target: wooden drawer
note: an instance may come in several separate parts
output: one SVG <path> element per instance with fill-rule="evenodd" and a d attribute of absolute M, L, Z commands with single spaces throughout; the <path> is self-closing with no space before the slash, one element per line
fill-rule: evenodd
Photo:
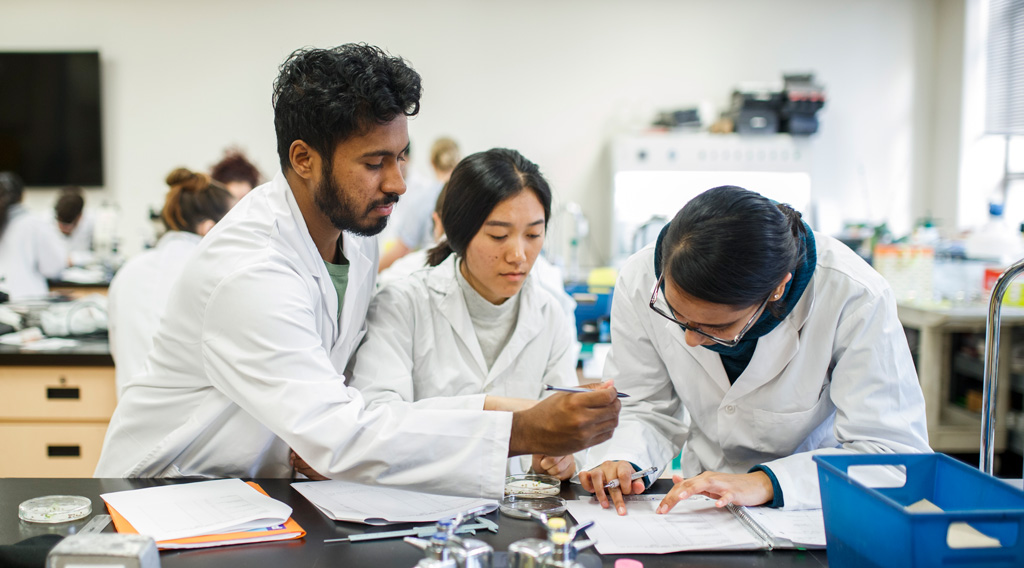
<path fill-rule="evenodd" d="M 0 477 L 66 477 L 71 478 L 92 477 L 103 445 L 107 424 L 84 423 L 80 424 L 39 424 L 9 423 L 0 425 Z"/>
<path fill-rule="evenodd" d="M 113 367 L 49 367 L 5 366 L 0 369 L 0 421 L 96 421 L 107 422 L 112 414 L 116 405 L 115 371 Z"/>

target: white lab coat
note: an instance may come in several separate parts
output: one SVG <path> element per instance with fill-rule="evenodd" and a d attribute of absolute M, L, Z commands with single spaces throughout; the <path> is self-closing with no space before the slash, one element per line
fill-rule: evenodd
<path fill-rule="evenodd" d="M 44 297 L 49 293 L 47 278 L 57 278 L 68 264 L 68 251 L 61 234 L 53 223 L 31 213 L 20 204 L 14 204 L 8 210 L 7 224 L 0 235 L 0 290 L 7 292 L 10 296 L 11 302 Z"/>
<path fill-rule="evenodd" d="M 520 292 L 518 319 L 511 337 L 490 368 L 486 364 L 457 274 L 457 257 L 453 254 L 436 267 L 421 269 L 381 289 L 371 302 L 367 318 L 368 333 L 355 356 L 355 365 L 348 384 L 361 392 L 370 406 L 391 401 L 414 401 L 426 398 L 481 394 L 539 400 L 544 393 L 543 385 L 577 386 L 576 366 L 577 354 L 567 321 L 558 302 L 541 284 L 531 271 Z M 522 473 L 531 467 L 530 455 L 510 460 L 509 473 Z"/>
<path fill-rule="evenodd" d="M 632 397 L 624 399 L 619 425 L 611 441 L 591 449 L 588 468 L 606 459 L 624 459 L 645 467 L 649 465 L 665 466 L 682 448 L 682 474 L 687 478 L 704 471 L 745 473 L 753 466 L 764 463 L 777 476 L 787 509 L 820 507 L 817 473 L 811 454 L 848 452 L 867 453 L 928 452 L 924 400 L 891 290 L 885 280 L 847 247 L 831 237 L 816 234 L 817 267 L 805 291 L 791 313 L 770 333 L 760 338 L 749 365 L 731 386 L 718 354 L 706 348 L 687 346 L 681 329 L 648 308 L 655 279 L 652 244 L 631 257 L 623 267 L 615 287 L 611 319 L 612 346 L 604 374 Z"/>
<path fill-rule="evenodd" d="M 575 356 L 567 333 L 568 323 L 557 302 L 531 274 L 520 291 L 519 315 L 513 333 L 489 370 L 485 362 L 457 275 L 456 255 L 452 255 L 436 267 L 422 269 L 381 289 L 369 306 L 367 334 L 355 357 L 355 366 L 349 384 L 360 390 L 371 406 L 393 400 L 412 401 L 432 397 L 484 394 L 531 399 L 541 399 L 544 383 L 566 386 L 578 385 Z M 393 362 L 382 366 L 381 361 Z"/>
<path fill-rule="evenodd" d="M 173 290 L 143 373 L 130 382 L 114 412 L 96 472 L 96 477 L 288 477 L 291 473 L 288 461 L 289 446 L 324 476 L 357 482 L 460 495 L 501 497 L 511 426 L 511 413 L 473 411 L 465 398 L 437 399 L 426 404 L 394 403 L 367 410 L 360 392 L 344 384 L 343 371 L 365 331 L 365 315 L 373 291 L 378 252 L 375 239 L 343 234 L 343 249 L 350 263 L 349 283 L 339 317 L 337 294 L 284 176 L 280 174 L 238 203 L 203 240 Z"/>
<path fill-rule="evenodd" d="M 169 231 L 162 236 L 155 247 L 131 259 L 120 268 L 111 282 L 108 295 L 108 317 L 110 348 L 115 363 L 117 394 L 121 395 L 132 376 L 144 370 L 146 357 L 153 344 L 153 339 L 165 310 L 172 286 L 183 272 L 185 264 L 200 243 L 201 237 L 194 233 L 182 231 Z"/>

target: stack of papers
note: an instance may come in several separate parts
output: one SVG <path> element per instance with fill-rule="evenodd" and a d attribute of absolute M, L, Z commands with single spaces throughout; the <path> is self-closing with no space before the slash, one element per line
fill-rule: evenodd
<path fill-rule="evenodd" d="M 266 495 L 257 484 L 234 479 L 211 481 L 164 486 L 102 494 L 118 532 L 143 534 L 153 537 L 160 549 L 198 548 L 301 538 L 306 533 L 290 516 L 292 511 L 289 506 Z"/>
<path fill-rule="evenodd" d="M 453 517 L 459 513 L 480 506 L 490 506 L 489 512 L 498 508 L 498 502 L 491 500 L 436 495 L 377 486 L 368 486 L 344 481 L 330 480 L 324 481 L 293 483 L 293 487 L 332 520 L 354 522 L 375 525 L 409 522 L 432 522 L 445 518 Z"/>
<path fill-rule="evenodd" d="M 594 521 L 595 525 L 586 531 L 589 538 L 596 540 L 596 549 L 602 554 L 657 554 L 687 551 L 720 550 L 752 550 L 778 548 L 825 548 L 824 518 L 820 509 L 805 511 L 784 511 L 775 509 L 738 507 L 732 509 L 715 507 L 715 501 L 703 496 L 696 496 L 680 502 L 667 514 L 659 515 L 654 512 L 664 495 L 641 495 L 627 497 L 627 516 L 619 516 L 613 508 L 605 509 L 593 498 L 567 502 L 567 508 L 578 524 Z"/>

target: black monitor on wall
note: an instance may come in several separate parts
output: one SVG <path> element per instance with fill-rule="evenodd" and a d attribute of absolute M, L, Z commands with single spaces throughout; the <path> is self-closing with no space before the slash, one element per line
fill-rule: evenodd
<path fill-rule="evenodd" d="M 10 170 L 19 174 L 28 186 L 103 186 L 100 80 L 100 62 L 98 52 L 0 52 L 0 171 Z"/>

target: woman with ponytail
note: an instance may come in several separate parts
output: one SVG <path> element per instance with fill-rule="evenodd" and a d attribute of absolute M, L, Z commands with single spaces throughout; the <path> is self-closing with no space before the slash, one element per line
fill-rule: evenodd
<path fill-rule="evenodd" d="M 372 406 L 389 401 L 412 401 L 436 397 L 438 408 L 454 408 L 454 399 L 476 399 L 483 409 L 512 410 L 531 405 L 544 394 L 544 383 L 569 387 L 577 384 L 575 350 L 569 323 L 557 301 L 530 273 L 543 245 L 551 204 L 551 190 L 537 166 L 512 149 L 494 149 L 469 156 L 457 164 L 444 190 L 439 216 L 446 235 L 429 254 L 429 266 L 382 288 L 371 303 L 367 318 L 367 335 L 356 355 L 350 382 Z M 573 457 L 536 456 L 521 463 L 516 457 L 509 467 L 516 472 L 531 468 L 567 479 L 577 470 Z"/>
<path fill-rule="evenodd" d="M 69 264 L 68 250 L 60 234 L 52 222 L 30 213 L 22 204 L 24 185 L 20 177 L 11 171 L 0 172 L 0 292 L 6 293 L 11 301 L 17 301 L 43 298 L 49 294 L 47 279 L 57 278 Z"/>
<path fill-rule="evenodd" d="M 620 421 L 612 440 L 591 454 L 579 480 L 606 507 L 613 503 L 619 514 L 627 514 L 622 495 L 644 491 L 646 483 L 629 479 L 633 471 L 650 466 L 664 467 L 682 450 L 682 474 L 657 511 L 666 514 L 678 501 L 700 494 L 716 499 L 716 505 L 764 505 L 797 509 L 820 507 L 817 472 L 812 456 L 817 453 L 900 453 L 929 451 L 923 397 L 891 289 L 883 278 L 841 242 L 810 230 L 793 209 L 736 186 L 711 188 L 688 203 L 663 230 L 655 243 L 632 256 L 623 267 L 614 291 L 611 318 L 612 345 L 604 374 L 632 397 L 623 401 Z M 622 488 L 605 492 L 604 483 L 617 477 Z"/>
<path fill-rule="evenodd" d="M 167 176 L 166 182 L 169 187 L 161 216 L 167 231 L 159 240 L 156 247 L 128 261 L 116 274 L 109 289 L 109 331 L 112 356 L 115 360 L 117 391 L 119 397 L 135 373 L 143 369 L 144 363 L 172 287 L 182 273 L 185 262 L 192 254 L 200 241 L 227 212 L 235 202 L 228 190 L 205 173 L 194 172 L 184 168 L 177 168 Z"/>

